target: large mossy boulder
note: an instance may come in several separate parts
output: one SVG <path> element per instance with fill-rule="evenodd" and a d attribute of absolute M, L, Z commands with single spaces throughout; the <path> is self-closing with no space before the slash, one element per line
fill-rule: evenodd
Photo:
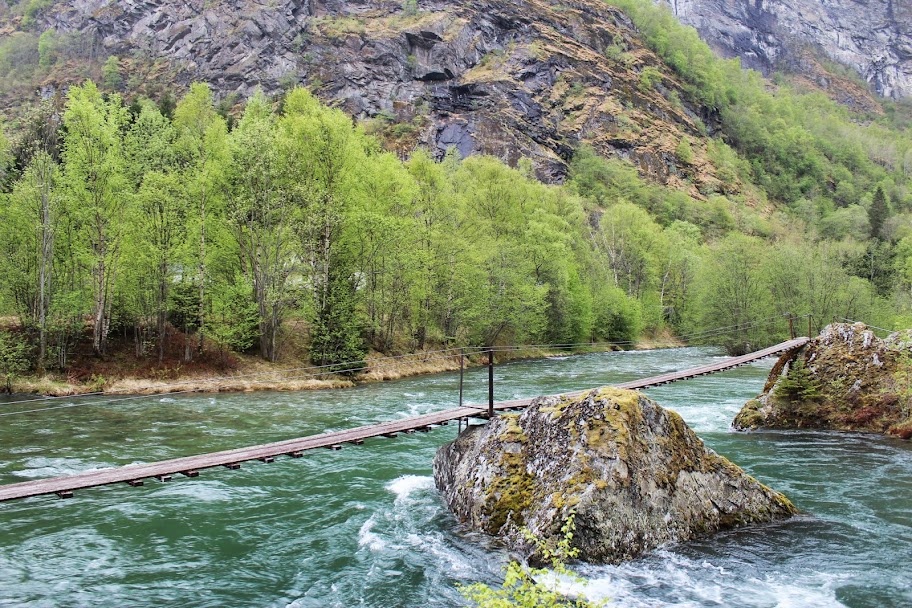
<path fill-rule="evenodd" d="M 512 549 L 528 554 L 535 562 L 535 547 L 527 541 L 528 533 L 549 544 L 561 539 L 560 526 L 575 512 L 574 546 L 579 549 L 580 560 L 614 563 L 633 558 L 665 543 L 683 541 L 724 529 L 784 519 L 797 511 L 783 495 L 768 488 L 707 447 L 675 412 L 669 411 L 637 392 L 603 387 L 577 399 L 550 397 L 536 399 L 522 414 L 502 414 L 485 426 L 471 427 L 452 442 L 441 447 L 434 460 L 434 480 L 453 513 L 472 528 L 503 537 Z"/>
<path fill-rule="evenodd" d="M 782 355 L 772 371 L 762 393 L 743 407 L 733 422 L 733 426 L 740 430 L 763 428 L 794 429 L 823 429 L 893 434 L 908 439 L 912 434 L 912 330 L 897 332 L 881 340 L 864 324 L 831 324 L 804 346 Z"/>

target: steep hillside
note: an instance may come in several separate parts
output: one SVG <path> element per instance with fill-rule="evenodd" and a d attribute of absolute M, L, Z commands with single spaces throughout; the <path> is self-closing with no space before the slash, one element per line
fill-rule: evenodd
<path fill-rule="evenodd" d="M 34 41 L 34 50 L 20 54 L 35 64 L 33 72 L 9 79 L 3 88 L 3 104 L 9 109 L 40 87 L 43 97 L 53 96 L 64 85 L 92 75 L 124 89 L 156 92 L 170 82 L 205 81 L 223 98 L 233 94 L 242 100 L 258 86 L 270 95 L 297 83 L 309 86 L 324 100 L 361 119 L 374 119 L 373 129 L 381 133 L 392 149 L 409 150 L 419 141 L 441 156 L 446 148 L 456 146 L 463 156 L 481 151 L 514 163 L 521 157 L 532 158 L 539 176 L 547 181 L 562 181 L 572 149 L 587 141 L 603 154 L 632 159 L 644 173 L 700 196 L 722 189 L 713 166 L 707 161 L 702 135 L 713 119 L 687 104 L 679 83 L 654 53 L 645 48 L 628 18 L 600 0 L 567 2 L 488 0 L 470 3 L 437 0 L 408 3 L 372 0 L 358 2 L 285 0 L 273 3 L 242 0 L 211 2 L 73 0 L 37 8 L 27 16 L 24 8 L 6 15 L 5 32 L 15 32 L 21 46 Z M 684 163 L 676 151 L 684 140 L 690 151 Z"/>
<path fill-rule="evenodd" d="M 856 0 L 758 0 L 754 2 L 727 0 L 658 0 L 669 5 L 681 22 L 695 27 L 710 45 L 724 56 L 741 58 L 744 65 L 769 75 L 775 69 L 807 74 L 808 67 L 819 76 L 817 83 L 827 88 L 829 78 L 807 55 L 808 47 L 821 51 L 827 57 L 858 72 L 879 95 L 897 99 L 912 95 L 912 4 L 904 0 L 872 0 L 860 2 Z"/>

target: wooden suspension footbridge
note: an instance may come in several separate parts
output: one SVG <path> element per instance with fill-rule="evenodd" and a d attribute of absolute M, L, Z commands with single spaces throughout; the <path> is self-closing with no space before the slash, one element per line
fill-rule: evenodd
<path fill-rule="evenodd" d="M 305 451 L 320 448 L 338 450 L 345 444 L 362 445 L 366 439 L 377 437 L 391 438 L 403 433 L 428 432 L 434 427 L 471 418 L 489 418 L 499 411 L 519 410 L 528 406 L 535 398 L 529 398 L 498 402 L 493 402 L 493 365 L 489 363 L 489 403 L 484 405 L 468 405 L 425 415 L 277 442 L 138 465 L 132 465 L 92 471 L 68 476 L 36 480 L 0 486 L 0 501 L 54 494 L 64 498 L 72 497 L 75 490 L 122 483 L 137 486 L 143 485 L 145 479 L 170 480 L 176 475 L 198 477 L 201 470 L 217 467 L 239 468 L 242 462 L 251 461 L 273 462 L 278 456 L 301 457 Z M 729 358 L 716 363 L 612 385 L 618 388 L 637 390 L 729 370 L 768 357 L 781 354 L 803 346 L 809 338 L 800 337 L 742 356 Z M 584 395 L 592 388 L 563 394 L 572 397 Z"/>

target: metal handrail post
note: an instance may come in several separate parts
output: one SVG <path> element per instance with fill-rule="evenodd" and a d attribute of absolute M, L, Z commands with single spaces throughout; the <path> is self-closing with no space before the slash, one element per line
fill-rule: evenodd
<path fill-rule="evenodd" d="M 488 349 L 488 415 L 490 421 L 494 416 L 494 354 L 493 349 Z"/>

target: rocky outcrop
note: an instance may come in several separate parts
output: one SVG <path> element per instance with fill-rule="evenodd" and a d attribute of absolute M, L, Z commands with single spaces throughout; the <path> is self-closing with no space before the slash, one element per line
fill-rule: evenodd
<path fill-rule="evenodd" d="M 471 427 L 452 442 L 440 448 L 434 460 L 434 481 L 457 518 L 476 529 L 503 536 L 512 549 L 530 551 L 522 528 L 548 543 L 561 539 L 560 526 L 575 512 L 574 546 L 578 548 L 580 560 L 615 563 L 635 557 L 665 543 L 688 540 L 717 530 L 787 518 L 797 511 L 785 497 L 759 483 L 730 462 L 707 448 L 678 415 L 634 391 L 604 388 L 579 398 L 551 397 L 537 399 L 521 414 L 501 414 L 486 426 Z"/>
<path fill-rule="evenodd" d="M 441 157 L 451 147 L 463 154 L 492 154 L 514 165 L 523 156 L 532 159 L 539 177 L 548 182 L 561 182 L 574 147 L 586 142 L 605 155 L 632 159 L 644 174 L 699 196 L 738 190 L 738 184 L 720 182 L 705 152 L 703 133 L 714 129 L 715 118 L 688 104 L 682 86 L 654 53 L 646 49 L 627 16 L 600 0 L 577 0 L 561 3 L 544 0 L 482 0 L 469 3 L 452 0 L 421 0 L 410 7 L 401 0 L 223 0 L 216 2 L 200 0 L 66 0 L 42 12 L 37 28 L 92 37 L 100 57 L 114 54 L 121 58 L 127 81 L 145 82 L 159 77 L 158 90 L 175 80 L 183 85 L 196 80 L 207 82 L 223 98 L 234 93 L 239 101 L 259 87 L 270 95 L 296 83 L 311 87 L 323 101 L 342 108 L 359 120 L 374 119 L 373 130 L 402 154 L 420 143 Z M 686 137 L 694 149 L 693 159 L 678 160 L 675 150 Z M 658 71 L 640 77 L 648 66 Z"/>
<path fill-rule="evenodd" d="M 750 0 L 656 0 L 669 5 L 679 20 L 696 28 L 702 37 L 718 52 L 729 57 L 740 57 L 744 65 L 768 74 L 776 70 L 802 71 L 807 62 L 803 51 L 807 46 L 817 49 L 834 61 L 853 68 L 882 96 L 896 98 L 912 95 L 912 3 L 904 0 Z M 827 76 L 820 74 L 818 84 L 827 87 Z"/>
<path fill-rule="evenodd" d="M 818 336 L 799 349 L 784 354 L 774 367 L 761 395 L 744 406 L 733 422 L 734 427 L 741 430 L 761 428 L 799 428 L 826 429 L 894 434 L 907 439 L 912 437 L 912 329 L 895 333 L 881 340 L 864 324 L 831 324 Z"/>

